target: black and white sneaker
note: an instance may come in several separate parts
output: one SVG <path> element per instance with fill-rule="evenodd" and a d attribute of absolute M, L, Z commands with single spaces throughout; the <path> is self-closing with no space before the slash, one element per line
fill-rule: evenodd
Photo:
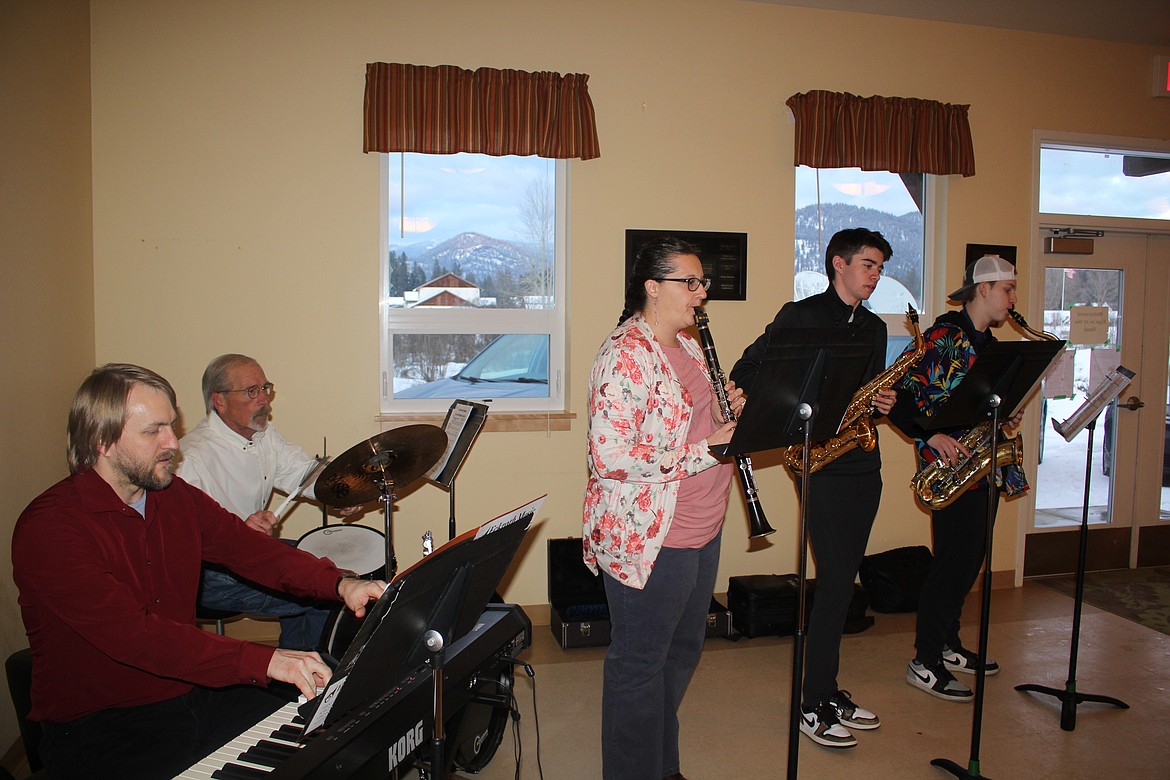
<path fill-rule="evenodd" d="M 845 690 L 839 690 L 829 698 L 829 703 L 841 724 L 851 729 L 869 730 L 878 728 L 880 724 L 879 718 L 872 712 L 858 706 L 852 701 L 850 692 Z"/>
<path fill-rule="evenodd" d="M 978 655 L 961 646 L 954 648 L 944 646 L 942 653 L 942 658 L 945 665 L 950 671 L 973 675 L 977 673 L 978 665 Z M 1001 669 L 995 661 L 989 661 L 985 665 L 985 676 L 991 676 L 997 674 Z"/>
<path fill-rule="evenodd" d="M 801 714 L 800 731 L 818 744 L 833 748 L 848 748 L 857 745 L 857 739 L 839 722 L 833 706 L 827 701 L 814 708 L 811 712 L 807 711 L 802 707 Z"/>
<path fill-rule="evenodd" d="M 934 667 L 925 666 L 916 659 L 909 663 L 906 674 L 906 681 L 913 686 L 919 688 L 932 695 L 949 701 L 964 702 L 971 702 L 974 696 L 971 689 L 957 681 L 942 661 Z"/>

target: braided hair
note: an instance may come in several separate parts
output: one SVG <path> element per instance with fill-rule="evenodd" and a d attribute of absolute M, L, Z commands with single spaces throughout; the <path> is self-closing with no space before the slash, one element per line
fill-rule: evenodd
<path fill-rule="evenodd" d="M 636 313 L 642 311 L 647 303 L 647 295 L 644 283 L 648 280 L 669 276 L 674 270 L 673 259 L 680 255 L 699 255 L 700 250 L 696 245 L 673 236 L 665 236 L 648 241 L 639 248 L 627 279 L 624 301 L 624 309 L 618 321 L 619 326 Z"/>

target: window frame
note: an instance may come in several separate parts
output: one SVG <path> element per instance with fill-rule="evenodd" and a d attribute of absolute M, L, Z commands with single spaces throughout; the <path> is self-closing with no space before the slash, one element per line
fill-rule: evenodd
<path fill-rule="evenodd" d="M 922 292 L 920 306 L 917 310 L 920 329 L 925 329 L 935 318 L 936 302 L 945 300 L 945 292 L 942 288 L 945 281 L 945 271 L 938 268 L 938 258 L 945 257 L 945 247 L 942 237 L 946 234 L 939 222 L 945 217 L 945 211 L 948 177 L 923 173 L 923 207 Z M 875 313 L 886 323 L 888 332 L 887 365 L 902 351 L 900 345 L 910 344 L 912 336 L 905 312 L 897 313 Z M 794 172 L 793 184 L 794 212 L 795 217 L 796 177 Z M 795 261 L 794 257 L 794 283 L 793 296 L 795 299 Z M 820 247 L 820 254 L 823 263 L 824 247 Z M 898 175 L 890 171 L 883 171 L 894 175 Z M 901 339 L 894 344 L 893 339 Z"/>
<path fill-rule="evenodd" d="M 505 413 L 514 421 L 517 415 L 534 415 L 543 420 L 550 415 L 564 414 L 567 409 L 567 327 L 569 307 L 567 278 L 569 270 L 567 246 L 570 161 L 563 159 L 548 160 L 554 164 L 554 214 L 555 220 L 553 306 L 545 309 L 481 309 L 399 308 L 390 306 L 386 297 L 390 282 L 388 256 L 392 226 L 390 216 L 390 154 L 383 154 L 380 161 L 379 198 L 380 245 L 379 250 L 379 421 L 387 422 L 429 418 L 444 415 L 455 398 L 393 398 L 392 327 L 400 332 L 445 334 L 478 333 L 536 333 L 549 335 L 549 384 L 547 397 L 472 399 L 489 405 L 489 412 Z"/>
<path fill-rule="evenodd" d="M 1121 230 L 1142 230 L 1154 233 L 1167 232 L 1168 219 L 1154 218 L 1041 211 L 1040 206 L 1042 191 L 1042 177 L 1041 160 L 1044 149 L 1067 151 L 1127 155 L 1170 157 L 1170 142 L 1162 140 L 1129 138 L 1103 135 L 1081 134 L 1059 131 L 1038 130 L 1033 132 L 1033 183 L 1032 208 L 1042 223 L 1054 222 L 1074 227 L 1111 227 Z"/>

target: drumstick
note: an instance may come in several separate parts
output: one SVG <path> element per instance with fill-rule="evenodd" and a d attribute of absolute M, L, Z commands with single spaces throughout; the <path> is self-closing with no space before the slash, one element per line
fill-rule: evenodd
<path fill-rule="evenodd" d="M 282 519 L 283 515 L 296 498 L 300 495 L 307 486 L 313 483 L 323 470 L 327 466 L 331 459 L 326 457 L 317 457 L 298 486 L 289 494 L 281 505 L 276 509 L 274 513 L 278 521 Z"/>

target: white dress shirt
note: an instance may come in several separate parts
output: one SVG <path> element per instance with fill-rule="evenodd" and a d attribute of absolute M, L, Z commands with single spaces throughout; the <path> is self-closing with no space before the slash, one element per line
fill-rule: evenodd
<path fill-rule="evenodd" d="M 314 459 L 300 447 L 285 440 L 271 424 L 263 431 L 255 432 L 250 440 L 231 430 L 213 410 L 179 441 L 182 459 L 176 473 L 186 481 L 198 487 L 227 509 L 243 519 L 267 507 L 275 487 L 286 494 L 294 491 L 314 463 Z M 314 496 L 311 485 L 302 493 L 310 499 Z"/>

